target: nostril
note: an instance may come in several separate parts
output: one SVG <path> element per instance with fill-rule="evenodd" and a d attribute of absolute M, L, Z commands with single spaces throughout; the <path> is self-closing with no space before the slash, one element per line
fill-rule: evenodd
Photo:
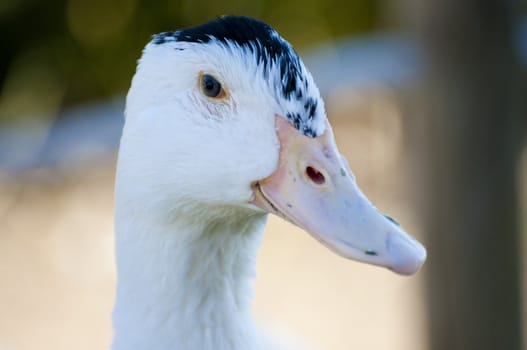
<path fill-rule="evenodd" d="M 320 185 L 324 184 L 326 180 L 323 174 L 315 168 L 308 166 L 306 169 L 306 174 L 310 180 L 319 185 Z"/>

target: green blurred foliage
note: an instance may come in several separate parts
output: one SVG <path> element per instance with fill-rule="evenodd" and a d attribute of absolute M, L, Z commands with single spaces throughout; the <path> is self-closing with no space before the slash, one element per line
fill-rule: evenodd
<path fill-rule="evenodd" d="M 380 25 L 379 1 L 365 0 L 293 0 L 289 1 L 271 0 L 238 0 L 224 1 L 202 0 L 163 0 L 159 1 L 137 0 L 0 0 L 0 90 L 0 122 L 21 118 L 38 119 L 46 116 L 53 117 L 57 112 L 65 107 L 96 99 L 122 94 L 127 90 L 142 48 L 154 33 L 195 25 L 225 14 L 242 14 L 259 18 L 271 24 L 298 49 L 341 36 L 373 30 Z"/>

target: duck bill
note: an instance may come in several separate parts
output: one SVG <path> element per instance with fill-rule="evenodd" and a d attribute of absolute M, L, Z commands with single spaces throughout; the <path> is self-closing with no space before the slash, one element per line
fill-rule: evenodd
<path fill-rule="evenodd" d="M 360 190 L 345 160 L 340 154 L 335 144 L 331 126 L 327 123 L 326 132 L 315 138 L 309 138 L 297 130 L 284 117 L 276 116 L 276 127 L 280 145 L 280 154 L 278 167 L 274 173 L 255 184 L 253 204 L 267 211 L 275 214 L 302 228 L 337 254 L 350 259 L 386 267 L 400 274 L 409 275 L 417 272 L 426 259 L 426 250 L 422 245 L 403 231 L 396 221 L 378 211 Z"/>

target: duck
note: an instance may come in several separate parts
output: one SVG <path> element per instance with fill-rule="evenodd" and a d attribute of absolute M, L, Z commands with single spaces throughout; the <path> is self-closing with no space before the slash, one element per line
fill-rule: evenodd
<path fill-rule="evenodd" d="M 427 257 L 424 246 L 407 234 L 395 220 L 379 211 L 361 191 L 347 162 L 338 150 L 320 93 L 310 73 L 293 47 L 265 22 L 245 16 L 223 16 L 201 25 L 154 35 L 143 51 L 126 98 L 125 119 L 117 162 L 115 186 L 115 232 L 117 284 L 113 317 L 113 350 L 274 350 L 259 330 L 251 315 L 252 283 L 256 273 L 256 259 L 268 215 L 276 215 L 301 228 L 337 254 L 345 258 L 385 267 L 399 274 L 410 275 L 418 271 Z"/>

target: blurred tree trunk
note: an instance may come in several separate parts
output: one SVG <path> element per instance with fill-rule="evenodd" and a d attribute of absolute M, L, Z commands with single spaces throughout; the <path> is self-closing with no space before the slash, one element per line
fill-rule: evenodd
<path fill-rule="evenodd" d="M 426 56 L 426 75 L 421 97 L 420 125 L 417 129 L 416 162 L 422 168 L 423 190 L 420 194 L 420 214 L 424 221 L 429 257 L 426 270 L 430 333 L 430 349 L 438 350 L 522 350 L 520 286 L 520 255 L 517 167 L 526 113 L 524 106 L 527 96 L 518 62 L 514 52 L 513 34 L 514 14 L 511 1 L 445 0 L 429 0 L 420 3 L 420 33 Z"/>

